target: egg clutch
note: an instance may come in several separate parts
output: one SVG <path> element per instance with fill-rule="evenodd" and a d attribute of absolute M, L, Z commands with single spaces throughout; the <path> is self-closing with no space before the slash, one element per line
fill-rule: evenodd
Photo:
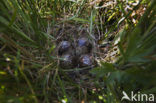
<path fill-rule="evenodd" d="M 94 59 L 92 49 L 93 51 L 93 46 L 91 42 L 88 38 L 84 37 L 81 37 L 77 39 L 76 42 L 73 42 L 65 40 L 61 41 L 58 45 L 58 55 L 60 59 L 60 67 L 65 69 L 78 68 L 89 67 L 93 67 L 95 65 L 95 61 Z"/>

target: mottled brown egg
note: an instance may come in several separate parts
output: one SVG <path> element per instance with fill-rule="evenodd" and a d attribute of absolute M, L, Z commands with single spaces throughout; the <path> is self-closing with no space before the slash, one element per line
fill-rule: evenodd
<path fill-rule="evenodd" d="M 61 68 L 68 69 L 69 69 L 74 67 L 74 62 L 73 64 L 74 60 L 73 62 L 74 57 L 70 54 L 65 54 L 60 57 L 61 58 L 60 63 Z"/>
<path fill-rule="evenodd" d="M 88 39 L 84 37 L 80 38 L 79 38 L 77 42 L 78 42 L 78 46 L 87 46 Z"/>
<path fill-rule="evenodd" d="M 79 59 L 79 67 L 85 67 L 92 66 L 93 65 L 93 61 L 94 61 L 92 56 L 91 56 L 87 54 L 85 55 L 81 55 L 81 57 Z"/>
<path fill-rule="evenodd" d="M 83 37 L 82 37 L 78 39 L 77 42 L 78 46 L 82 47 L 83 46 L 87 46 L 85 47 L 91 48 L 91 44 L 89 40 L 87 39 L 89 38 Z"/>
<path fill-rule="evenodd" d="M 77 56 L 81 56 L 79 55 L 90 53 L 92 49 L 92 46 L 88 39 L 84 37 L 80 38 L 77 40 L 76 54 Z"/>
<path fill-rule="evenodd" d="M 62 41 L 59 45 L 58 50 L 58 54 L 61 55 L 70 49 L 72 45 L 71 44 L 69 41 Z"/>

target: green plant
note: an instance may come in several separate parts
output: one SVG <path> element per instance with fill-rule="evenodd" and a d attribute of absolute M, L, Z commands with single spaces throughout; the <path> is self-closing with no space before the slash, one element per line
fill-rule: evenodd
<path fill-rule="evenodd" d="M 111 91 L 109 92 L 108 93 L 108 97 L 106 98 L 112 98 L 112 97 L 109 96 L 109 94 L 110 93 L 113 95 L 112 103 L 115 99 L 116 100 L 120 103 L 122 95 L 122 91 L 127 91 L 125 92 L 129 94 L 132 91 L 136 92 L 139 91 L 142 93 L 151 93 L 155 94 L 156 93 L 155 88 L 156 88 L 155 79 L 155 73 L 156 73 L 155 69 L 156 65 L 155 66 L 156 61 L 155 57 L 156 47 L 156 27 L 155 29 L 156 23 L 155 15 L 156 11 L 156 7 L 154 5 L 155 1 L 151 1 L 145 13 L 140 20 L 136 27 L 130 26 L 129 29 L 124 28 L 121 32 L 120 37 L 120 41 L 118 44 L 118 46 L 120 50 L 121 55 L 117 62 L 113 64 L 111 63 L 102 63 L 102 66 L 94 69 L 93 68 L 92 73 L 95 73 L 99 79 L 100 78 L 103 77 L 106 84 L 108 88 L 107 87 L 106 91 Z"/>
<path fill-rule="evenodd" d="M 125 3 L 118 0 L 114 6 L 108 6 L 98 9 L 94 6 L 90 5 L 91 1 L 83 0 L 68 0 L 70 1 L 62 0 L 0 0 L 0 102 L 5 103 L 38 103 L 67 102 L 73 103 L 74 102 L 101 102 L 109 103 L 120 102 L 123 90 L 127 92 L 140 90 L 140 92 L 149 93 L 155 93 L 155 66 L 156 35 L 155 29 L 156 23 L 155 17 L 156 9 L 154 5 L 156 0 L 145 0 L 141 2 L 130 11 L 127 14 L 124 10 Z M 55 55 L 56 42 L 59 29 L 65 28 L 66 24 L 77 25 L 80 27 L 75 29 L 81 29 L 82 27 L 86 27 L 88 31 L 88 38 L 92 40 L 97 40 L 95 34 L 99 35 L 100 46 L 105 38 L 106 39 L 115 32 L 121 31 L 115 36 L 120 38 L 120 42 L 118 44 L 120 51 L 120 57 L 116 63 L 102 63 L 101 67 L 94 68 L 91 72 L 96 75 L 96 78 L 91 78 L 89 84 L 94 83 L 94 90 L 86 85 L 81 85 L 86 81 L 80 80 L 80 83 L 75 83 L 66 73 L 79 70 L 77 68 L 69 70 L 64 70 L 59 67 L 58 62 L 59 58 Z M 136 27 L 131 21 L 131 13 L 144 4 L 147 5 L 147 9 L 144 15 L 141 19 L 135 19 L 139 21 Z M 102 1 L 96 5 L 101 6 L 108 3 L 108 2 Z"/>

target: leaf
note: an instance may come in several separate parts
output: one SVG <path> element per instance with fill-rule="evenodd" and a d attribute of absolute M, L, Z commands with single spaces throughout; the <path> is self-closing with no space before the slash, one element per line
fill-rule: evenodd
<path fill-rule="evenodd" d="M 85 19 L 81 18 L 75 18 L 72 20 L 78 21 L 76 22 L 88 23 L 89 21 Z"/>
<path fill-rule="evenodd" d="M 11 26 L 14 22 L 16 19 L 17 11 L 18 10 L 14 9 L 14 13 L 11 19 L 11 23 L 10 21 L 9 26 Z"/>
<path fill-rule="evenodd" d="M 113 72 L 118 71 L 114 68 L 113 64 L 109 63 L 100 63 L 103 65 L 100 67 L 95 68 L 90 71 L 91 73 L 96 74 L 97 77 L 101 77 L 110 72 Z"/>

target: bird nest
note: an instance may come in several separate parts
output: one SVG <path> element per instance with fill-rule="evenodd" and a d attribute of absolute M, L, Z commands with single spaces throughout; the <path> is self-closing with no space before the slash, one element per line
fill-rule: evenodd
<path fill-rule="evenodd" d="M 100 44 L 98 44 L 98 40 L 99 36 L 96 32 L 96 30 L 94 31 L 93 29 L 94 34 L 89 33 L 89 29 L 87 26 L 73 25 L 75 26 L 68 24 L 64 24 L 63 26 L 53 27 L 56 29 L 53 29 L 51 33 L 55 36 L 56 40 L 55 41 L 56 44 L 55 55 L 57 55 L 59 60 L 59 66 L 63 72 L 64 71 L 65 71 L 67 75 L 75 81 L 79 82 L 82 80 L 87 80 L 94 76 L 88 72 L 93 68 L 96 67 L 99 65 L 99 61 L 103 60 L 107 57 L 106 54 L 108 50 L 109 52 L 110 43 L 105 44 L 104 46 L 100 46 Z"/>

